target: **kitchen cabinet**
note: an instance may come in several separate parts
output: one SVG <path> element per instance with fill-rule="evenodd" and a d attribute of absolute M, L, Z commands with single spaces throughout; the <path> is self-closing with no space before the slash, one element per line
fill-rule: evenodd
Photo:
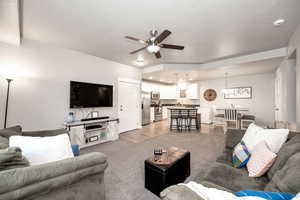
<path fill-rule="evenodd" d="M 168 109 L 165 105 L 162 109 L 162 117 L 163 119 L 167 119 L 168 117 Z"/>
<path fill-rule="evenodd" d="M 153 122 L 155 118 L 154 109 L 154 107 L 151 107 L 150 110 L 150 122 Z"/>
<path fill-rule="evenodd" d="M 160 92 L 160 98 L 163 99 L 176 99 L 180 98 L 180 92 L 176 85 L 167 85 L 152 83 L 147 82 L 143 82 L 142 85 L 142 90 L 146 92 Z M 186 98 L 191 99 L 199 99 L 198 83 L 193 83 L 188 85 L 186 89 Z"/>
<path fill-rule="evenodd" d="M 198 85 L 197 83 L 193 83 L 193 84 L 188 85 L 188 87 L 186 91 L 186 95 L 188 99 L 199 99 L 199 94 Z"/>

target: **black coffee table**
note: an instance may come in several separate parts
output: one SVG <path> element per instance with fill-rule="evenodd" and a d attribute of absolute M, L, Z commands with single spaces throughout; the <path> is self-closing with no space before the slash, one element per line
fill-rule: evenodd
<path fill-rule="evenodd" d="M 190 153 L 186 150 L 175 147 L 170 147 L 172 148 L 167 149 L 166 159 L 160 162 L 155 162 L 153 156 L 145 160 L 145 188 L 149 190 L 156 195 L 159 196 L 161 191 L 170 186 L 173 185 L 184 182 L 186 178 L 190 176 Z"/>

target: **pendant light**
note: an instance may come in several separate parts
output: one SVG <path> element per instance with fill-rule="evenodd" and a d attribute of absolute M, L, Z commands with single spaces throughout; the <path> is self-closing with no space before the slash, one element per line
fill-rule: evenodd
<path fill-rule="evenodd" d="M 225 76 L 225 89 L 224 87 L 221 91 L 222 94 L 227 94 L 229 92 L 228 89 L 228 74 L 226 71 Z"/>

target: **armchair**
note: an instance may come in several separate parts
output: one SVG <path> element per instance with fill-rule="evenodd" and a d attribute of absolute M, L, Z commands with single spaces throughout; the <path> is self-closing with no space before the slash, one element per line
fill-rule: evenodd
<path fill-rule="evenodd" d="M 0 199 L 13 200 L 27 199 L 34 200 L 49 200 L 53 199 L 68 200 L 83 200 L 87 199 L 92 200 L 105 200 L 104 175 L 105 170 L 107 167 L 107 158 L 104 154 L 97 152 L 87 154 L 76 157 L 50 163 L 2 171 L 0 171 Z M 67 133 L 67 130 L 63 129 L 48 131 L 22 132 L 18 132 L 19 135 L 30 136 L 36 136 L 40 137 L 47 136 L 54 136 L 60 134 Z M 6 136 L 2 135 L 0 129 L 0 136 L 7 139 L 7 131 L 5 132 Z M 15 131 L 11 134 L 16 135 Z M 2 142 L 8 140 L 1 140 Z"/>

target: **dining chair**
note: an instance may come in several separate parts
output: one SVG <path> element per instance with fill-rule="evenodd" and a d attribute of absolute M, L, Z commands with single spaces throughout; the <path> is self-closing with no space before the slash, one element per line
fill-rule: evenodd
<path fill-rule="evenodd" d="M 251 123 L 255 123 L 255 116 L 253 115 L 243 115 L 241 118 L 241 126 L 240 126 L 242 130 L 246 130 L 249 126 Z"/>
<path fill-rule="evenodd" d="M 225 121 L 226 125 L 226 128 L 233 129 L 240 129 L 240 125 L 239 127 L 240 121 L 240 116 L 237 110 L 235 109 L 225 109 L 224 116 Z M 230 125 L 233 124 L 233 126 Z"/>
<path fill-rule="evenodd" d="M 219 127 L 223 127 L 224 134 L 225 134 L 227 130 L 226 123 L 224 117 L 224 113 L 222 114 L 223 113 L 218 113 L 216 107 L 217 106 L 214 106 L 212 107 L 213 111 L 213 115 L 212 126 L 214 130 L 215 128 L 221 126 Z"/>

